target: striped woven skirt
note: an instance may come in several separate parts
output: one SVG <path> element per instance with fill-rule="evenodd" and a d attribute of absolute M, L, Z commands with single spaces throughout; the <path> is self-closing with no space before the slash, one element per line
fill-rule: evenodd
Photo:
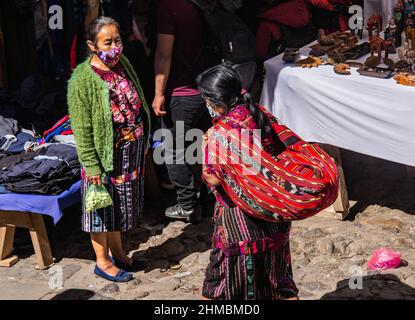
<path fill-rule="evenodd" d="M 84 201 L 86 193 L 90 184 L 85 180 L 83 180 L 81 190 L 83 203 L 82 230 L 86 232 L 114 232 L 118 231 L 125 232 L 137 227 L 143 210 L 144 192 L 144 138 L 142 137 L 134 141 L 125 141 L 121 143 L 115 148 L 114 157 L 114 170 L 104 182 L 104 185 L 113 199 L 113 205 L 106 208 L 96 210 L 92 212 L 85 212 L 85 208 Z"/>
<path fill-rule="evenodd" d="M 205 298 L 225 300 L 278 300 L 296 296 L 298 291 L 293 280 L 289 243 L 289 235 L 291 226 L 290 222 L 278 223 L 269 222 L 249 217 L 236 207 L 231 208 L 220 206 L 217 202 L 214 218 L 214 229 L 210 261 L 207 267 L 202 294 Z"/>

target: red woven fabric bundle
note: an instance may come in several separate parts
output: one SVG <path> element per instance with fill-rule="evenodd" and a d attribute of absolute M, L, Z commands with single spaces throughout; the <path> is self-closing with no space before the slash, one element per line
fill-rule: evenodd
<path fill-rule="evenodd" d="M 338 191 L 338 175 L 337 168 L 332 158 L 317 145 L 305 142 L 284 125 L 278 124 L 277 120 L 268 112 L 262 108 L 270 120 L 274 130 L 287 149 L 274 157 L 260 147 L 251 129 L 244 132 L 243 127 L 237 128 L 227 123 L 226 118 L 217 122 L 213 128 L 206 149 L 206 163 L 217 175 L 225 192 L 236 205 L 245 213 L 254 217 L 273 222 L 284 221 L 301 220 L 312 216 L 325 209 L 335 201 Z"/>
<path fill-rule="evenodd" d="M 306 1 L 310 3 L 312 5 L 325 10 L 333 11 L 335 10 L 335 6 L 333 5 L 337 4 L 348 5 L 352 3 L 352 1 L 348 0 L 308 0 Z"/>

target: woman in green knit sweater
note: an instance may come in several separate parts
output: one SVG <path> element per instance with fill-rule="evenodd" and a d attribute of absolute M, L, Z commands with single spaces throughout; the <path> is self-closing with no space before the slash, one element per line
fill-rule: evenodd
<path fill-rule="evenodd" d="M 83 204 L 82 230 L 91 233 L 91 238 L 97 261 L 94 273 L 110 281 L 127 282 L 133 278 L 129 271 L 135 271 L 143 267 L 143 264 L 128 257 L 122 246 L 121 233 L 132 229 L 137 226 L 143 207 L 143 190 L 144 156 L 148 146 L 148 133 L 150 129 L 150 114 L 137 76 L 127 59 L 122 54 L 122 43 L 117 22 L 110 18 L 100 17 L 90 24 L 87 33 L 87 45 L 91 54 L 86 61 L 79 65 L 73 73 L 68 86 L 68 105 L 79 158 L 83 168 L 83 183 L 82 190 L 83 200 L 87 190 L 91 184 L 104 185 L 114 201 L 112 206 L 87 213 Z"/>

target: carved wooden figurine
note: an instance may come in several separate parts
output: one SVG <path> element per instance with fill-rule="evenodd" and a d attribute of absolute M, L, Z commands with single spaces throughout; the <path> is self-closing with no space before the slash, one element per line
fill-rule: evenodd
<path fill-rule="evenodd" d="M 382 17 L 379 15 L 373 15 L 368 19 L 367 26 L 367 27 L 369 35 L 369 41 L 371 41 L 373 36 L 373 35 L 378 36 L 382 30 Z"/>
<path fill-rule="evenodd" d="M 407 42 L 410 48 L 414 48 L 415 44 L 415 29 L 411 28 L 409 28 L 405 30 L 405 42 Z"/>
<path fill-rule="evenodd" d="M 414 11 L 415 11 L 415 4 L 414 0 L 405 0 L 404 5 L 403 11 L 404 17 L 405 18 Z"/>
<path fill-rule="evenodd" d="M 324 30 L 323 29 L 319 29 L 318 32 L 318 43 L 322 46 L 330 46 L 335 44 L 336 42 L 333 36 L 334 35 L 326 35 Z"/>
<path fill-rule="evenodd" d="M 384 36 L 386 41 L 392 42 L 388 49 L 388 53 L 393 54 L 397 53 L 396 52 L 396 40 L 397 26 L 394 19 L 392 19 L 394 18 L 390 19 L 389 23 L 385 30 Z"/>
<path fill-rule="evenodd" d="M 396 4 L 395 4 L 393 13 L 393 17 L 397 26 L 395 44 L 396 42 L 396 47 L 400 47 L 402 44 L 402 39 L 401 34 L 403 30 L 403 15 L 404 5 L 403 0 L 396 0 Z"/>
<path fill-rule="evenodd" d="M 383 60 L 384 64 L 388 66 L 389 68 L 393 68 L 394 64 L 393 60 L 389 59 L 388 56 L 389 55 L 388 51 L 390 46 L 391 46 L 391 42 L 385 40 L 380 37 L 373 37 L 371 41 L 370 40 L 371 50 L 371 56 L 367 58 L 366 62 L 365 63 L 366 66 L 374 68 L 380 64 L 381 64 L 382 60 L 382 51 L 385 51 L 385 56 Z"/>

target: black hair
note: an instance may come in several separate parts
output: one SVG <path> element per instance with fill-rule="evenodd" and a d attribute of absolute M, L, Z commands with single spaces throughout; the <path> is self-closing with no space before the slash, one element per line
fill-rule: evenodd
<path fill-rule="evenodd" d="M 268 118 L 255 102 L 253 97 L 250 93 L 246 92 L 242 95 L 242 82 L 240 77 L 236 71 L 232 67 L 225 64 L 221 64 L 208 69 L 199 75 L 196 80 L 199 89 L 203 97 L 215 105 L 224 105 L 229 110 L 239 104 L 243 104 L 251 113 L 255 122 L 260 130 L 261 129 L 263 138 L 268 137 L 277 145 L 282 144 L 272 127 Z"/>
<path fill-rule="evenodd" d="M 96 45 L 97 36 L 103 27 L 108 25 L 112 25 L 116 26 L 118 30 L 120 30 L 120 26 L 118 22 L 112 18 L 104 16 L 101 16 L 91 22 L 87 28 L 85 37 L 87 41 L 89 41 L 88 40 L 92 42 Z"/>

